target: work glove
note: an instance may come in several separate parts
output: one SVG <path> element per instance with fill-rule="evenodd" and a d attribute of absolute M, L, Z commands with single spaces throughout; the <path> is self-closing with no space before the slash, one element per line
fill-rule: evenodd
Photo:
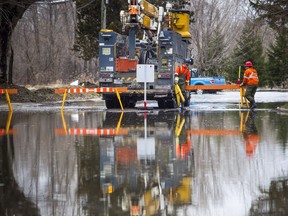
<path fill-rule="evenodd" d="M 175 85 L 177 85 L 179 80 L 179 77 L 177 76 L 175 76 L 174 81 Z"/>
<path fill-rule="evenodd" d="M 244 82 L 240 83 L 239 87 L 240 85 L 240 87 L 244 86 L 244 83 L 242 83 Z"/>

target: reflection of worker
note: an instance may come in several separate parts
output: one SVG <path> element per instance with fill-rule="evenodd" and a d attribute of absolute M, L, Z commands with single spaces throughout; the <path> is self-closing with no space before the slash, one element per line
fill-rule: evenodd
<path fill-rule="evenodd" d="M 245 124 L 245 129 L 243 133 L 245 143 L 246 153 L 247 156 L 253 156 L 256 150 L 256 148 L 259 142 L 259 137 L 257 129 L 254 121 L 255 113 L 256 112 L 250 112 L 247 120 Z"/>
<path fill-rule="evenodd" d="M 258 87 L 259 80 L 257 71 L 253 68 L 253 66 L 252 62 L 248 61 L 245 64 L 245 69 L 246 69 L 244 73 L 243 82 L 239 85 L 242 86 L 247 85 L 245 96 L 249 102 L 250 104 L 250 109 L 252 109 L 256 108 L 256 105 L 254 97 L 257 89 Z"/>
<path fill-rule="evenodd" d="M 176 67 L 175 72 L 175 80 L 174 78 L 175 84 L 178 84 L 182 92 L 186 91 L 185 90 L 185 86 L 188 85 L 189 85 L 190 79 L 190 71 L 187 63 L 183 63 L 182 66 L 183 67 L 178 66 Z"/>
<path fill-rule="evenodd" d="M 180 114 L 178 114 L 176 122 L 175 134 L 176 136 L 176 156 L 178 159 L 185 160 L 189 154 L 190 153 L 191 145 L 190 136 L 186 134 L 186 132 L 183 128 L 183 127 L 185 123 L 185 118 L 184 116 L 180 122 L 181 117 Z"/>
<path fill-rule="evenodd" d="M 176 139 L 176 157 L 182 160 L 185 160 L 190 153 L 191 145 L 190 137 L 191 136 L 187 135 L 184 137 L 183 138 L 180 134 L 179 140 Z"/>

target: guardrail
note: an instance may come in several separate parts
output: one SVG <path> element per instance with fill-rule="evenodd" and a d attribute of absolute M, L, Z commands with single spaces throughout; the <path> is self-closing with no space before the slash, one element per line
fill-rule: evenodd
<path fill-rule="evenodd" d="M 122 112 L 120 116 L 116 127 L 114 128 L 67 128 L 66 122 L 63 110 L 60 111 L 62 120 L 63 128 L 57 128 L 55 131 L 56 134 L 65 134 L 72 135 L 91 136 L 107 136 L 124 135 L 128 135 L 129 131 L 129 129 L 127 128 L 123 129 L 122 127 L 121 129 L 121 124 L 124 113 Z"/>
<path fill-rule="evenodd" d="M 58 128 L 60 129 L 58 129 L 55 130 L 56 134 L 65 134 L 72 135 L 91 136 L 107 136 L 124 135 L 128 135 L 129 130 L 127 129 L 120 129 L 118 130 L 114 128 L 68 128 L 67 130 Z"/>
<path fill-rule="evenodd" d="M 6 95 L 6 99 L 8 106 L 10 112 L 14 111 L 13 110 L 11 103 L 9 94 L 16 94 L 18 93 L 17 89 L 0 89 L 0 94 L 4 94 Z"/>
<path fill-rule="evenodd" d="M 234 84 L 230 84 L 232 85 L 200 85 L 190 86 L 190 85 L 185 88 L 187 90 L 216 90 L 233 89 L 239 89 L 243 87 L 239 87 L 241 86 Z"/>
<path fill-rule="evenodd" d="M 99 88 L 78 88 L 60 89 L 55 89 L 55 93 L 58 94 L 63 94 L 63 98 L 62 102 L 61 111 L 65 110 L 64 109 L 64 106 L 67 94 L 68 93 L 72 94 L 91 93 L 116 93 L 118 99 L 122 110 L 123 110 L 123 106 L 121 100 L 120 93 L 122 92 L 126 92 L 128 91 L 127 87 L 115 87 L 117 88 L 111 87 L 101 87 Z"/>
<path fill-rule="evenodd" d="M 217 90 L 234 89 L 239 89 L 240 95 L 240 103 L 242 109 L 244 102 L 245 102 L 247 108 L 249 108 L 249 105 L 247 100 L 245 96 L 245 88 L 244 86 L 240 87 L 240 86 L 236 84 L 233 84 L 229 85 L 210 85 L 208 86 L 204 85 L 186 86 L 185 89 L 188 90 Z"/>

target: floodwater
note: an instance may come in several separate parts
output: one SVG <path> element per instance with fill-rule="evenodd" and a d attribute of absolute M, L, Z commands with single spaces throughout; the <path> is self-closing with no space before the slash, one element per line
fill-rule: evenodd
<path fill-rule="evenodd" d="M 221 104 L 214 104 L 208 109 L 192 108 L 196 105 L 192 103 L 188 110 L 166 110 L 150 109 L 145 112 L 141 109 L 122 112 L 118 110 L 108 111 L 104 109 L 68 109 L 62 112 L 56 110 L 28 111 L 0 111 L 0 215 L 11 215 L 76 216 L 157 215 L 229 216 L 262 215 L 288 215 L 288 115 L 269 108 L 269 103 L 259 104 L 261 108 L 253 112 L 246 110 L 234 109 L 236 104 L 230 104 L 233 108 L 224 110 Z"/>

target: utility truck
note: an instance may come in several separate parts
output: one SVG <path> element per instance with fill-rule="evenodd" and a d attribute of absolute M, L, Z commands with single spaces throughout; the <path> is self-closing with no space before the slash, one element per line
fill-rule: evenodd
<path fill-rule="evenodd" d="M 100 68 L 98 73 L 99 83 L 100 87 L 127 87 L 129 91 L 121 93 L 121 100 L 124 107 L 132 108 L 136 106 L 136 102 L 144 99 L 143 91 L 144 87 L 143 83 L 137 82 L 136 75 L 136 69 L 138 64 L 150 64 L 154 65 L 154 82 L 146 84 L 147 100 L 157 101 L 159 108 L 172 108 L 176 107 L 176 103 L 174 85 L 174 76 L 175 68 L 185 62 L 192 64 L 193 60 L 191 57 L 192 49 L 190 41 L 189 24 L 191 12 L 187 10 L 175 10 L 169 2 L 166 5 L 166 10 L 162 7 L 157 7 L 145 0 L 128 0 L 128 11 L 120 11 L 120 18 L 123 25 L 123 35 L 111 30 L 102 29 L 99 35 L 99 60 Z M 107 109 L 120 107 L 117 97 L 114 93 L 102 93 Z M 190 95 L 189 91 L 182 92 L 185 99 L 184 106 L 189 106 Z"/>

